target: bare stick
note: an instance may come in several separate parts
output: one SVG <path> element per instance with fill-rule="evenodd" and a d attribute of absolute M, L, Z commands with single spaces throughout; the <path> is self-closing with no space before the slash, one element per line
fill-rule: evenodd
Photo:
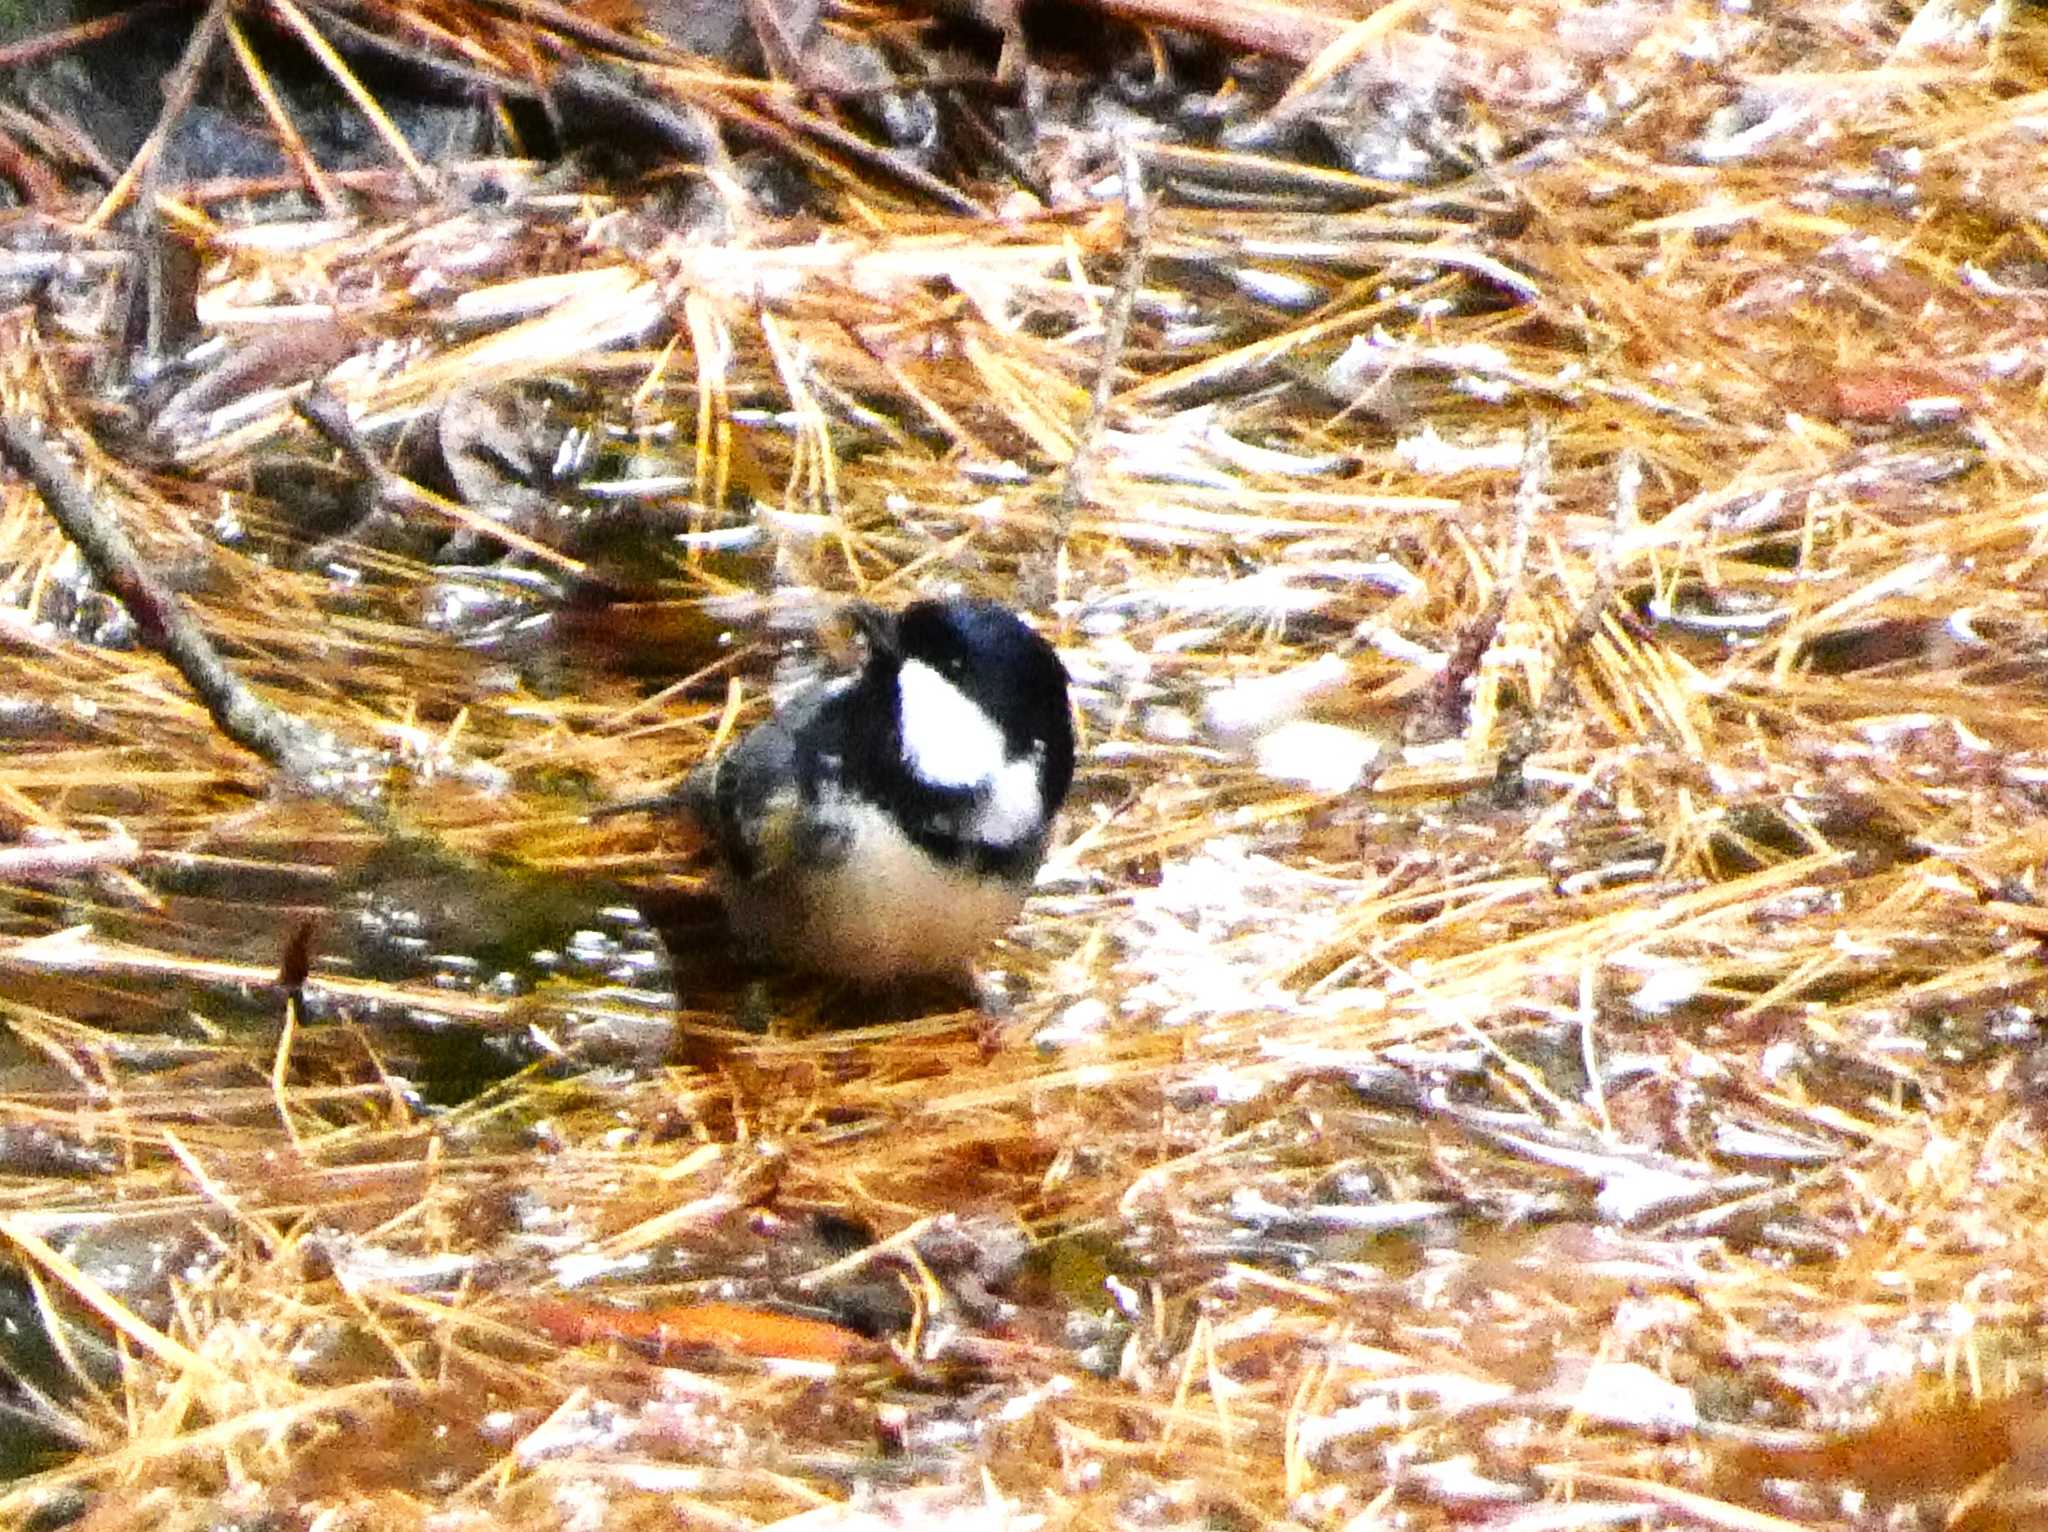
<path fill-rule="evenodd" d="M 1445 736 L 1458 732 L 1464 713 L 1464 690 L 1497 637 L 1510 600 L 1522 584 L 1532 527 L 1547 500 L 1550 466 L 1548 423 L 1537 417 L 1528 427 L 1505 560 L 1486 603 L 1458 634 L 1444 668 L 1437 677 L 1431 721 Z"/>
<path fill-rule="evenodd" d="M 204 67 L 222 33 L 230 8 L 228 0 L 211 0 L 188 39 L 186 49 L 166 82 L 163 108 L 155 126 L 126 169 L 85 223 L 88 230 L 103 228 L 140 184 L 149 183 L 179 120 L 196 96 Z"/>
<path fill-rule="evenodd" d="M 35 486 L 49 512 L 84 557 L 94 575 L 134 618 L 145 641 L 175 667 L 197 694 L 222 734 L 282 770 L 301 786 L 314 787 L 345 762 L 316 731 L 259 698 L 231 669 L 176 595 L 145 563 L 117 521 L 93 500 L 79 480 L 21 417 L 0 415 L 0 456 Z"/>
<path fill-rule="evenodd" d="M 33 883 L 72 878 L 84 872 L 127 867 L 142 859 L 145 853 L 138 843 L 123 833 L 97 840 L 53 842 L 0 847 L 0 882 Z"/>
<path fill-rule="evenodd" d="M 1057 504 L 1057 538 L 1063 549 L 1075 511 L 1086 496 L 1128 335 L 1130 321 L 1142 283 L 1150 246 L 1150 207 L 1143 181 L 1143 167 L 1134 145 L 1125 137 L 1117 142 L 1126 218 L 1125 263 L 1110 307 L 1088 415 L 1074 453 L 1068 465 Z"/>
<path fill-rule="evenodd" d="M 1612 602 L 1616 584 L 1619 545 L 1627 530 L 1635 524 L 1642 476 L 1641 460 L 1632 450 L 1623 454 L 1617 472 L 1612 527 L 1598 554 L 1593 587 L 1576 612 L 1544 692 L 1497 763 L 1495 785 L 1502 793 L 1520 791 L 1524 766 L 1541 743 L 1547 724 L 1563 707 L 1577 667 Z"/>
<path fill-rule="evenodd" d="M 90 42 L 102 39 L 134 23 L 169 8 L 174 0 L 147 0 L 147 2 L 88 22 L 24 38 L 0 49 L 0 70 L 12 70 Z"/>

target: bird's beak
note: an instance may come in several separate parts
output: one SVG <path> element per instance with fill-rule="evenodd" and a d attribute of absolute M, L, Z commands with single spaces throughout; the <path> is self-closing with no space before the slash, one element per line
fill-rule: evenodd
<path fill-rule="evenodd" d="M 866 602 L 855 601 L 847 609 L 853 624 L 865 640 L 871 655 L 892 658 L 898 657 L 896 616 L 891 612 Z"/>

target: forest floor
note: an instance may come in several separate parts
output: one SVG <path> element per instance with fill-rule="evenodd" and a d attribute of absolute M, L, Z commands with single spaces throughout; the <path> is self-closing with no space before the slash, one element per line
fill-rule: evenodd
<path fill-rule="evenodd" d="M 1182 5 L 944 6 L 554 7 L 540 0 L 207 5 L 164 121 L 239 107 L 281 145 L 274 174 L 195 175 L 188 150 L 104 167 L 20 106 L 0 118 L 0 416 L 0 1464 L 0 1526 L 132 1529 L 1135 1528 L 2048 1527 L 2048 1045 L 2048 11 L 2012 0 Z M 736 976 L 701 908 L 703 848 L 672 820 L 592 811 L 667 786 L 836 652 L 834 609 L 964 588 L 1009 601 L 1057 643 L 1072 675 L 1081 760 L 1060 843 L 971 1004 Z M 297 115 L 307 41 L 368 151 L 340 168 Z M 441 152 L 393 100 L 403 73 L 471 102 L 461 152 Z"/>

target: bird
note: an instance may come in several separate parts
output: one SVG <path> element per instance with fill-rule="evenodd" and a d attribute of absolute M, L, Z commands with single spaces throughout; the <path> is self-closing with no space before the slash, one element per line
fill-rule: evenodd
<path fill-rule="evenodd" d="M 919 599 L 895 612 L 862 603 L 851 609 L 866 652 L 852 673 L 810 684 L 765 721 L 690 774 L 677 793 L 684 810 L 708 833 L 717 865 L 714 884 L 734 936 L 748 957 L 873 988 L 936 975 L 970 979 L 975 957 L 1014 923 L 1047 851 L 1076 766 L 1068 674 L 1053 645 L 1007 607 L 985 598 L 955 597 Z"/>

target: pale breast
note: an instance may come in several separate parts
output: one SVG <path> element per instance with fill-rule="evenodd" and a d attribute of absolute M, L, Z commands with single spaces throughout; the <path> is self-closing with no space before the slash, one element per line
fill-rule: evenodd
<path fill-rule="evenodd" d="M 732 884 L 725 895 L 735 933 L 761 954 L 786 964 L 837 974 L 867 984 L 904 976 L 959 973 L 1016 919 L 1026 890 L 1003 880 L 977 877 L 942 865 L 907 839 L 881 810 L 860 804 L 844 806 L 843 822 L 848 833 L 844 856 L 831 866 Z"/>

